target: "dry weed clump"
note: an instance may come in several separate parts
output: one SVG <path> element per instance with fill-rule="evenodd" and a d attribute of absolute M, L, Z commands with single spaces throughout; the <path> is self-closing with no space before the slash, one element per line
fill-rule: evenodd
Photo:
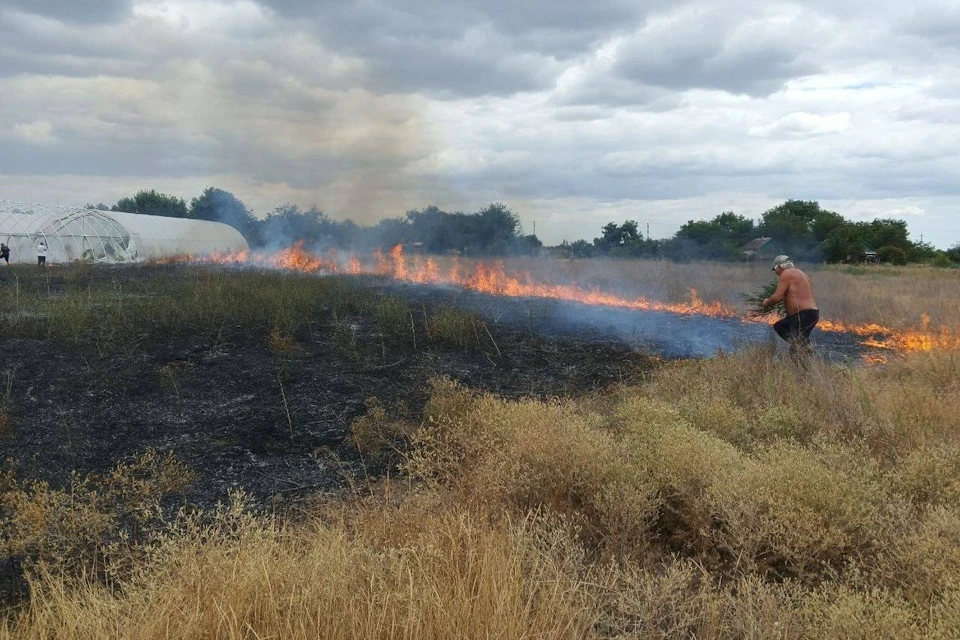
<path fill-rule="evenodd" d="M 493 506 L 521 516 L 529 510 L 545 508 L 570 519 L 589 539 L 610 539 L 618 549 L 631 550 L 645 547 L 647 530 L 658 507 L 655 491 L 641 463 L 628 452 L 620 451 L 616 439 L 577 411 L 571 403 L 505 402 L 491 396 L 477 396 L 450 381 L 435 381 L 433 395 L 425 411 L 426 422 L 413 439 L 413 448 L 404 466 L 414 477 L 424 479 L 436 486 L 452 489 L 460 501 L 486 510 Z"/>
<path fill-rule="evenodd" d="M 922 610 L 929 610 L 960 594 L 960 511 L 937 507 L 902 516 L 903 521 L 896 534 L 886 540 L 875 561 L 874 582 L 883 587 L 897 592 L 906 600 Z"/>
<path fill-rule="evenodd" d="M 867 470 L 857 470 L 851 465 L 837 464 L 836 456 L 854 456 L 850 451 L 825 453 L 789 444 L 781 444 L 763 452 L 741 467 L 739 474 L 728 484 L 714 487 L 720 520 L 723 524 L 717 535 L 717 543 L 742 562 L 753 572 L 781 579 L 787 577 L 813 584 L 838 573 L 850 564 L 873 554 L 878 546 L 876 536 L 885 530 L 885 514 L 882 507 L 887 497 L 877 485 L 877 478 Z"/>
<path fill-rule="evenodd" d="M 388 450 L 394 450 L 405 441 L 409 439 L 415 430 L 414 426 L 407 417 L 407 408 L 401 404 L 394 406 L 390 412 L 377 398 L 372 397 L 365 401 L 366 413 L 353 421 L 349 426 L 350 440 L 361 454 L 375 454 Z"/>
<path fill-rule="evenodd" d="M 898 463 L 894 486 L 914 504 L 919 506 L 946 507 L 960 510 L 960 442 L 919 447 L 907 455 Z"/>
<path fill-rule="evenodd" d="M 490 526 L 466 514 L 453 511 L 422 521 L 420 531 L 403 546 L 376 546 L 334 524 L 289 528 L 270 520 L 245 516 L 234 506 L 220 510 L 211 521 L 194 519 L 182 522 L 133 577 L 115 591 L 89 586 L 80 590 L 49 573 L 38 577 L 30 606 L 0 629 L 0 638 L 79 638 L 102 637 L 175 638 L 490 638 L 586 638 L 593 623 L 589 585 L 580 583 L 582 554 L 575 543 L 538 517 Z"/>
<path fill-rule="evenodd" d="M 0 484 L 0 518 L 0 559 L 13 557 L 48 566 L 69 574 L 107 570 L 109 550 L 112 544 L 122 541 L 137 544 L 163 524 L 159 504 L 161 499 L 186 487 L 192 479 L 192 473 L 170 454 L 161 455 L 151 449 L 132 462 L 118 464 L 109 474 L 74 475 L 68 487 L 60 489 L 38 481 L 17 482 L 12 470 L 5 474 L 6 481 Z"/>

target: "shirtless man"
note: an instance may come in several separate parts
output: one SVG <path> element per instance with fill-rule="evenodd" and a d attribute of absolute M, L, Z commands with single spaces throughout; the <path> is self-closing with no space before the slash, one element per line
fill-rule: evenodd
<path fill-rule="evenodd" d="M 783 300 L 788 315 L 775 323 L 773 328 L 781 338 L 789 343 L 791 357 L 805 356 L 812 353 L 809 337 L 819 319 L 819 310 L 814 298 L 812 286 L 806 274 L 795 266 L 788 256 L 782 255 L 775 257 L 773 269 L 779 277 L 779 284 L 774 294 L 762 301 L 762 306 L 769 306 Z"/>

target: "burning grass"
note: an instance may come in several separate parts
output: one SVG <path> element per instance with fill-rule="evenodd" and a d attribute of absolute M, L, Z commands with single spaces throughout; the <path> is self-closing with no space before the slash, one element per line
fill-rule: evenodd
<path fill-rule="evenodd" d="M 635 310 L 660 311 L 686 315 L 699 315 L 760 321 L 749 308 L 745 315 L 738 294 L 750 303 L 751 294 L 740 293 L 744 283 L 759 280 L 766 266 L 707 263 L 685 265 L 661 261 L 592 261 L 515 259 L 490 261 L 405 255 L 399 245 L 386 254 L 377 251 L 373 256 L 340 255 L 333 251 L 321 256 L 305 251 L 301 244 L 272 254 L 242 254 L 204 258 L 214 263 L 286 269 L 308 273 L 371 274 L 406 282 L 459 286 L 472 291 L 501 296 L 546 298 Z M 949 349 L 960 350 L 960 331 L 955 322 L 957 307 L 937 287 L 956 288 L 956 279 L 937 269 L 892 270 L 885 268 L 846 267 L 818 269 L 814 264 L 809 270 L 816 273 L 816 287 L 822 308 L 828 311 L 819 326 L 822 331 L 854 333 L 863 337 L 864 344 L 879 349 L 901 352 Z M 889 286 L 892 276 L 919 281 L 915 292 Z M 886 358 L 874 354 L 873 360 L 881 361 Z M 193 260 L 186 256 L 180 262 L 189 263 Z"/>

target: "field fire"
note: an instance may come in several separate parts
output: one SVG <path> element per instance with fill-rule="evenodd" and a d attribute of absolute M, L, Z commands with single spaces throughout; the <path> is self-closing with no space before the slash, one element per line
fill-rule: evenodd
<path fill-rule="evenodd" d="M 621 337 L 662 338 L 657 340 L 666 355 L 682 357 L 703 357 L 730 350 L 745 342 L 755 342 L 771 335 L 761 325 L 772 324 L 774 319 L 754 317 L 725 302 L 702 300 L 695 289 L 689 287 L 689 301 L 668 302 L 642 297 L 628 297 L 572 283 L 539 282 L 527 272 L 509 273 L 502 261 L 463 261 L 458 258 L 438 258 L 405 254 L 400 245 L 385 253 L 379 250 L 362 258 L 353 253 L 345 254 L 332 250 L 324 254 L 311 253 L 301 244 L 271 253 L 242 252 L 201 257 L 181 256 L 165 262 L 205 263 L 272 268 L 320 274 L 374 275 L 409 284 L 452 286 L 476 293 L 517 298 L 538 298 L 582 305 L 582 319 L 614 327 Z M 888 355 L 922 351 L 960 350 L 960 336 L 948 326 L 932 327 L 929 316 L 924 315 L 918 327 L 896 329 L 876 323 L 852 323 L 822 318 L 817 329 L 828 337 L 822 341 L 833 347 L 824 355 L 843 358 L 854 352 L 867 363 L 884 363 Z M 616 313 L 601 314 L 590 307 L 601 307 L 611 311 L 656 312 L 656 317 L 645 315 L 643 321 Z M 703 319 L 696 327 L 677 325 L 662 314 Z M 686 338 L 676 339 L 678 329 Z M 642 333 L 638 333 L 637 324 L 644 326 Z M 675 338 L 671 341 L 663 340 L 669 335 Z"/>
<path fill-rule="evenodd" d="M 292 249 L 267 256 L 233 255 L 213 263 L 16 265 L 0 270 L 0 337 L 4 342 L 0 390 L 0 606 L 17 625 L 47 604 L 46 594 L 70 593 L 62 603 L 75 608 L 76 595 L 37 580 L 87 580 L 85 590 L 124 599 L 145 575 L 146 601 L 169 592 L 172 606 L 151 619 L 179 621 L 185 592 L 234 585 L 237 553 L 273 549 L 291 533 L 289 544 L 251 562 L 249 593 L 261 597 L 266 579 L 298 593 L 328 575 L 361 577 L 384 560 L 454 542 L 437 567 L 445 576 L 468 546 L 442 532 L 433 542 L 420 537 L 451 521 L 461 533 L 471 508 L 491 523 L 506 518 L 546 528 L 556 519 L 571 523 L 573 575 L 601 575 L 617 562 L 691 563 L 682 584 L 697 585 L 703 571 L 770 589 L 786 612 L 802 597 L 815 608 L 826 576 L 865 566 L 880 567 L 873 576 L 927 612 L 933 579 L 946 590 L 957 573 L 956 450 L 957 382 L 949 340 L 918 342 L 920 353 L 892 349 L 884 330 L 832 326 L 814 336 L 818 357 L 800 366 L 769 349 L 770 327 L 745 317 L 732 303 L 704 302 L 733 287 L 712 270 L 698 280 L 678 264 L 644 298 L 617 290 L 620 263 L 600 263 L 607 287 L 562 271 L 576 265 L 541 260 L 525 272 L 515 264 L 405 256 L 400 250 L 364 258 Z M 312 536 L 327 530 L 315 550 L 328 555 L 331 543 L 357 545 L 363 567 L 329 565 L 327 555 L 303 558 Z M 626 572 L 608 589 L 614 593 L 675 593 L 670 583 L 637 586 Z M 182 566 L 179 558 L 208 564 L 210 542 L 225 545 L 223 572 L 209 564 Z M 527 542 L 504 541 L 503 550 L 540 549 L 547 538 L 534 531 Z M 285 561 L 300 578 L 285 582 L 266 573 Z M 678 302 L 688 281 L 709 294 Z M 399 593 L 409 593 L 406 568 L 395 567 Z M 740 270 L 734 286 L 769 276 Z M 48 619 L 73 621 L 74 610 L 56 610 Z M 851 362 L 876 362 L 894 352 L 883 367 L 847 366 Z M 74 636 L 10 632 L 2 638 Z M 786 579 L 809 591 L 777 592 Z M 945 314 L 935 307 L 923 333 Z M 904 567 L 915 566 L 913 582 L 903 583 Z M 524 521 L 532 505 L 544 520 Z M 826 287 L 829 309 L 840 298 Z M 709 589 L 700 596 L 731 601 Z M 556 270 L 553 282 L 535 270 Z M 502 585 L 501 574 L 482 580 Z"/>

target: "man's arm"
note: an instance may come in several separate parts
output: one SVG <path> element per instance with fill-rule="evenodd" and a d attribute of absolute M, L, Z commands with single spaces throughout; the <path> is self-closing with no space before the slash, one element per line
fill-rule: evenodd
<path fill-rule="evenodd" d="M 780 277 L 777 289 L 771 296 L 762 301 L 762 306 L 766 307 L 780 302 L 783 298 L 789 286 L 788 276 L 785 274 Z"/>

